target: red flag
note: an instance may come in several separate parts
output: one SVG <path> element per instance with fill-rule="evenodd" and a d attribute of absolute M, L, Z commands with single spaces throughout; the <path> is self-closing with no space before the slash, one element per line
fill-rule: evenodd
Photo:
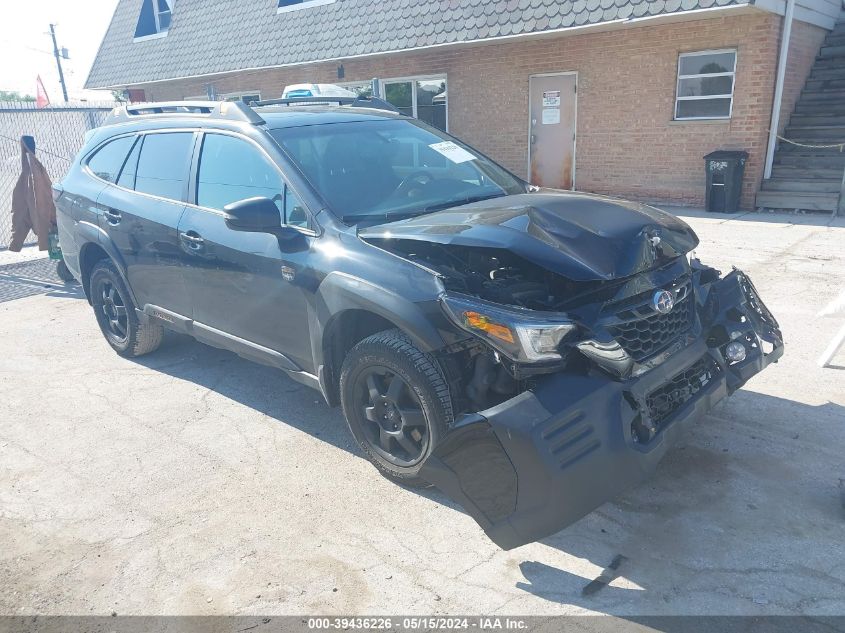
<path fill-rule="evenodd" d="M 36 104 L 37 108 L 42 108 L 47 107 L 50 103 L 46 90 L 41 79 L 40 74 L 37 77 L 37 91 Z"/>

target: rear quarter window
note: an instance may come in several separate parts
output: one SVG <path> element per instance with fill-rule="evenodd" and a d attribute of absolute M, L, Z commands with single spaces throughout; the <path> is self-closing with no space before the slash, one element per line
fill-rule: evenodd
<path fill-rule="evenodd" d="M 177 201 L 183 200 L 192 154 L 194 139 L 194 132 L 173 132 L 171 133 L 153 133 L 145 135 L 135 175 L 135 190 L 141 192 Z"/>
<path fill-rule="evenodd" d="M 110 141 L 100 148 L 87 162 L 88 168 L 98 177 L 112 183 L 116 182 L 119 173 L 135 140 L 135 136 L 126 136 Z"/>

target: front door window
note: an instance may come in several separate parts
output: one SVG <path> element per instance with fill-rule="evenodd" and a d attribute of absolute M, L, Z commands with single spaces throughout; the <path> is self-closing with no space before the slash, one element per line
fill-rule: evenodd
<path fill-rule="evenodd" d="M 203 143 L 198 173 L 197 188 L 197 205 L 221 211 L 228 204 L 254 197 L 265 197 L 274 201 L 282 213 L 283 203 L 284 183 L 278 170 L 257 148 L 247 141 L 231 136 L 219 134 L 206 134 Z"/>

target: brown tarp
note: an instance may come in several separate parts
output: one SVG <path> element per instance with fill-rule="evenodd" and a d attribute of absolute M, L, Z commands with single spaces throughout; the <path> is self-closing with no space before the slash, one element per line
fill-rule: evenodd
<path fill-rule="evenodd" d="M 12 239 L 9 247 L 11 251 L 19 252 L 30 230 L 37 235 L 39 250 L 48 250 L 48 234 L 56 224 L 56 214 L 52 194 L 52 182 L 45 168 L 25 143 L 21 140 L 21 154 L 22 172 L 14 188 L 12 199 Z"/>

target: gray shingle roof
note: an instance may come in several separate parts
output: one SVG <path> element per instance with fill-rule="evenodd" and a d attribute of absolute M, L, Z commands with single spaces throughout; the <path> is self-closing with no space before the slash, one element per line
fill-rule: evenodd
<path fill-rule="evenodd" d="M 286 65 L 544 31 L 721 6 L 749 4 L 749 0 L 337 0 L 333 3 L 277 14 L 277 0 L 176 0 L 169 34 L 164 38 L 132 42 L 143 0 L 120 0 L 86 84 L 90 88 L 120 86 L 245 69 Z"/>

